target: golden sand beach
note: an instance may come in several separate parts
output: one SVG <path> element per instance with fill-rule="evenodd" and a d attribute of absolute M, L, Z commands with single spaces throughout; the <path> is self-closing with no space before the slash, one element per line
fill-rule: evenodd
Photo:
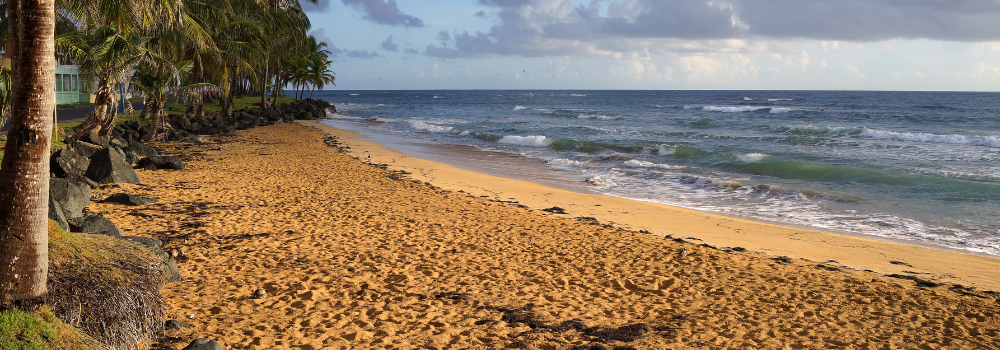
<path fill-rule="evenodd" d="M 106 195 L 122 191 L 161 200 L 141 208 L 95 203 L 88 210 L 104 212 L 129 235 L 156 237 L 189 256 L 179 265 L 185 281 L 164 286 L 168 317 L 184 321 L 193 328 L 169 331 L 161 346 L 179 350 L 193 338 L 217 339 L 227 349 L 690 349 L 1000 349 L 1000 294 L 1000 259 L 766 224 L 642 202 L 570 192 L 518 180 L 504 179 L 404 156 L 316 122 L 259 127 L 197 145 L 174 143 L 155 145 L 165 154 L 182 154 L 191 169 L 180 171 L 137 171 L 145 184 L 98 191 Z M 347 154 L 323 143 L 325 132 L 349 147 Z M 568 214 L 552 214 L 539 209 L 562 207 Z M 262 299 L 252 296 L 259 287 L 267 293 Z M 885 276 L 913 276 L 918 281 Z"/>

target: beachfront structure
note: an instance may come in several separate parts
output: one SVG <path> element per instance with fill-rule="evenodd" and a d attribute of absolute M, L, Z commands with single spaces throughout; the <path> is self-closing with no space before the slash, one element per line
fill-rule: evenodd
<path fill-rule="evenodd" d="M 56 105 L 83 102 L 94 103 L 94 95 L 82 92 L 84 83 L 80 80 L 78 65 L 60 65 L 57 63 L 55 70 L 55 77 Z M 0 58 L 0 66 L 6 67 L 10 67 L 11 58 Z M 0 51 L 0 55 L 4 54 Z"/>

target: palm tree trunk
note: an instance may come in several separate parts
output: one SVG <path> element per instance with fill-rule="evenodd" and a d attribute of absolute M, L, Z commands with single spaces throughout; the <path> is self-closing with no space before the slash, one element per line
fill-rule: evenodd
<path fill-rule="evenodd" d="M 50 0 L 8 1 L 8 15 L 13 77 L 16 84 L 12 87 L 13 113 L 0 174 L 0 267 L 0 306 L 30 308 L 43 303 L 47 293 L 48 249 L 49 154 L 55 94 L 52 88 L 55 74 L 54 47 L 54 1 Z"/>
<path fill-rule="evenodd" d="M 261 82 L 261 108 L 267 108 L 267 103 L 266 94 L 268 90 L 267 86 L 269 70 L 269 65 L 265 63 L 264 73 L 261 77 L 262 81 Z"/>

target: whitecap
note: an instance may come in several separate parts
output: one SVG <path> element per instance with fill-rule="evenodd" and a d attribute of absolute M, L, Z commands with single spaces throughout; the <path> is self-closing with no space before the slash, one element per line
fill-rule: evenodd
<path fill-rule="evenodd" d="M 871 138 L 880 139 L 887 139 L 903 141 L 956 144 L 967 144 L 994 147 L 1000 147 L 1000 136 L 996 135 L 979 137 L 959 135 L 954 134 L 950 135 L 943 135 L 927 133 L 911 133 L 888 131 L 865 128 L 860 135 Z"/>
<path fill-rule="evenodd" d="M 766 100 L 770 102 L 785 101 L 791 101 L 795 99 L 785 98 L 772 98 Z"/>
<path fill-rule="evenodd" d="M 623 164 L 630 167 L 639 168 L 654 168 L 669 169 L 673 169 L 677 167 L 664 164 L 654 163 L 652 162 L 632 159 L 624 162 Z"/>
<path fill-rule="evenodd" d="M 789 112 L 795 110 L 791 108 L 779 107 L 771 107 L 770 109 L 770 113 L 784 113 Z"/>
<path fill-rule="evenodd" d="M 557 159 L 552 159 L 547 162 L 548 164 L 556 166 L 582 167 L 588 167 L 590 163 L 568 159 L 556 158 Z"/>
<path fill-rule="evenodd" d="M 526 107 L 518 105 L 513 108 L 514 111 L 518 111 L 530 108 Z"/>
<path fill-rule="evenodd" d="M 749 163 L 757 162 L 768 156 L 768 155 L 760 153 L 751 153 L 747 154 L 743 154 L 737 155 L 737 159 L 742 162 Z"/>
<path fill-rule="evenodd" d="M 443 126 L 428 123 L 420 121 L 412 121 L 408 121 L 408 122 L 412 128 L 417 130 L 438 133 L 446 133 L 450 132 L 454 129 L 453 127 Z"/>
<path fill-rule="evenodd" d="M 744 96 L 742 100 L 747 101 L 751 101 L 756 100 L 755 98 L 745 97 Z"/>
<path fill-rule="evenodd" d="M 581 114 L 577 116 L 577 118 L 582 119 L 588 119 L 609 120 L 615 120 L 620 118 L 618 117 L 612 117 L 603 115 L 585 114 Z"/>
<path fill-rule="evenodd" d="M 674 154 L 676 149 L 674 147 L 670 147 L 666 145 L 660 145 L 660 146 L 657 152 L 658 155 L 670 155 Z"/>
<path fill-rule="evenodd" d="M 511 144 L 528 146 L 537 147 L 545 147 L 551 144 L 553 141 L 548 139 L 544 136 L 540 135 L 526 136 L 519 136 L 507 135 L 496 142 L 506 144 Z"/>
<path fill-rule="evenodd" d="M 746 106 L 705 106 L 701 108 L 706 111 L 724 112 L 731 113 L 742 112 L 755 111 L 771 107 Z"/>

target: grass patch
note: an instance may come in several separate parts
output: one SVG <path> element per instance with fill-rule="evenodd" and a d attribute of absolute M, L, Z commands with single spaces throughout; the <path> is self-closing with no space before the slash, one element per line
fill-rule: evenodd
<path fill-rule="evenodd" d="M 37 350 L 60 349 L 101 349 L 105 348 L 98 341 L 61 321 L 55 316 L 46 305 L 38 310 L 31 312 L 24 311 L 14 308 L 0 311 L 0 350 L 15 350 L 26 349 Z"/>
<path fill-rule="evenodd" d="M 114 349 L 148 348 L 152 337 L 162 332 L 164 321 L 163 300 L 160 290 L 164 275 L 162 263 L 155 253 L 147 248 L 127 240 L 101 235 L 66 232 L 50 220 L 49 233 L 49 301 L 53 313 L 68 324 L 73 326 Z"/>
<path fill-rule="evenodd" d="M 93 103 L 85 102 L 77 102 L 73 103 L 63 104 L 58 104 L 56 107 L 60 109 L 73 109 L 82 108 L 93 107 Z"/>

